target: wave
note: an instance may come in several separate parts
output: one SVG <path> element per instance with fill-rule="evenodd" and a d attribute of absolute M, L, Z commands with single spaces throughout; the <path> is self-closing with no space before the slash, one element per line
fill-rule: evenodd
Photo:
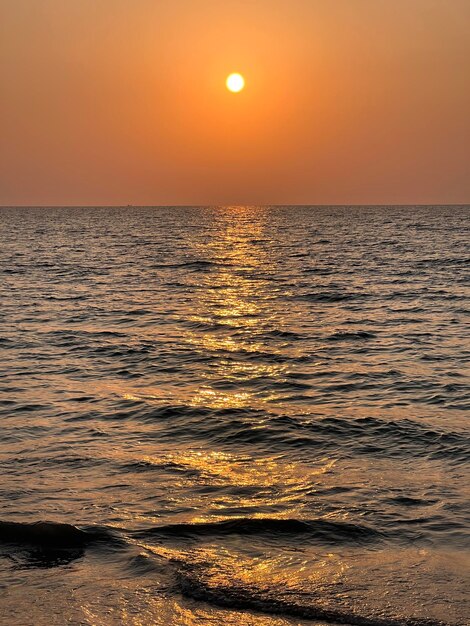
<path fill-rule="evenodd" d="M 404 617 L 400 618 L 362 615 L 343 608 L 327 608 L 318 604 L 308 604 L 290 599 L 275 598 L 253 589 L 231 585 L 227 586 L 214 586 L 193 572 L 191 568 L 183 566 L 177 573 L 177 579 L 181 592 L 187 597 L 225 608 L 244 610 L 252 610 L 274 615 L 282 615 L 304 619 L 321 620 L 338 624 L 345 624 L 353 626 L 450 626 L 444 622 L 427 618 L 411 617 Z"/>
<path fill-rule="evenodd" d="M 304 338 L 304 336 L 298 332 L 278 329 L 272 329 L 274 330 L 267 331 L 263 333 L 263 336 L 266 337 L 278 338 L 296 340 L 300 340 Z"/>
<path fill-rule="evenodd" d="M 411 448 L 416 456 L 426 456 L 432 458 L 440 458 L 445 455 L 457 460 L 467 461 L 470 457 L 470 439 L 464 433 L 448 431 L 443 431 L 409 419 L 403 419 L 395 421 L 389 421 L 371 417 L 348 419 L 330 417 L 315 421 L 301 422 L 288 416 L 275 418 L 274 422 L 284 422 L 287 428 L 294 428 L 300 431 L 308 431 L 317 436 L 321 436 L 323 446 L 337 447 L 339 442 L 357 453 L 369 453 L 378 452 L 391 457 L 404 455 L 408 456 Z"/>
<path fill-rule="evenodd" d="M 82 548 L 93 543 L 115 541 L 116 538 L 109 529 L 102 527 L 94 527 L 80 528 L 71 524 L 48 521 L 26 522 L 0 521 L 0 543 L 32 546 L 45 548 L 66 549 Z"/>
<path fill-rule="evenodd" d="M 242 327 L 226 322 L 224 323 L 212 321 L 211 322 L 197 321 L 189 319 L 187 320 L 182 320 L 181 323 L 188 327 L 193 329 L 197 331 L 206 332 L 231 331 L 237 330 Z"/>
<path fill-rule="evenodd" d="M 186 268 L 196 270 L 203 270 L 207 269 L 211 267 L 226 267 L 231 265 L 227 263 L 222 263 L 213 261 L 203 260 L 194 260 L 178 263 L 167 263 L 153 264 L 151 269 L 165 269 Z"/>
<path fill-rule="evenodd" d="M 359 331 L 353 332 L 339 331 L 327 337 L 328 341 L 339 341 L 360 340 L 374 339 L 377 335 L 375 333 L 368 331 Z"/>
<path fill-rule="evenodd" d="M 168 420 L 168 436 L 180 438 L 188 434 L 223 445 L 235 444 L 244 445 L 256 443 L 261 446 L 283 450 L 307 446 L 326 451 L 335 450 L 335 454 L 375 456 L 379 454 L 391 458 L 409 457 L 410 453 L 417 457 L 435 459 L 448 458 L 456 462 L 467 462 L 470 458 L 470 438 L 461 432 L 444 431 L 409 419 L 389 421 L 373 417 L 355 418 L 343 418 L 331 417 L 320 419 L 308 419 L 292 416 L 280 416 L 249 408 L 232 409 L 204 407 L 180 406 L 161 406 L 150 411 L 144 410 L 139 417 L 145 421 Z M 265 428 L 260 429 L 258 423 L 260 416 L 267 420 Z M 178 430 L 174 429 L 176 418 L 179 422 Z"/>
<path fill-rule="evenodd" d="M 287 535 L 312 534 L 320 542 L 368 542 L 380 539 L 383 534 L 367 526 L 321 519 L 313 520 L 262 518 L 236 518 L 212 522 L 171 524 L 135 531 L 127 531 L 126 535 L 131 539 L 131 543 L 124 541 L 124 531 L 97 526 L 81 528 L 72 524 L 42 521 L 32 523 L 0 521 L 0 543 L 17 545 L 41 551 L 31 553 L 31 565 L 38 567 L 50 567 L 59 566 L 82 556 L 85 549 L 94 544 L 110 544 L 119 548 L 129 548 L 141 539 L 147 541 L 150 537 L 159 539 L 216 536 L 265 534 L 271 536 L 278 534 Z M 306 619 L 319 620 L 353 626 L 452 626 L 445 622 L 421 617 L 388 617 L 358 613 L 341 606 L 328 607 L 308 600 L 306 596 L 297 599 L 291 594 L 286 598 L 274 588 L 261 589 L 253 585 L 247 586 L 234 582 L 228 585 L 213 583 L 211 563 L 191 558 L 191 552 L 157 551 L 151 555 L 142 553 L 137 555 L 131 549 L 125 560 L 126 566 L 135 575 L 149 576 L 154 573 L 173 572 L 177 590 L 185 596 L 221 607 L 243 610 L 252 610 L 274 615 L 282 615 Z"/>
<path fill-rule="evenodd" d="M 437 258 L 425 258 L 417 260 L 414 263 L 415 266 L 419 268 L 423 267 L 436 266 L 445 268 L 450 265 L 462 265 L 468 267 L 470 263 L 470 258 L 462 257 L 444 257 L 440 256 Z"/>
<path fill-rule="evenodd" d="M 233 518 L 211 522 L 167 524 L 136 532 L 136 536 L 182 537 L 196 537 L 242 535 L 308 535 L 313 536 L 318 542 L 336 544 L 340 542 L 365 543 L 379 540 L 383 537 L 382 533 L 368 526 L 350 523 L 320 519 L 312 520 L 273 518 Z"/>
<path fill-rule="evenodd" d="M 351 418 L 329 417 L 318 419 L 301 416 L 280 415 L 252 407 L 233 408 L 168 404 L 155 406 L 139 400 L 131 406 L 128 401 L 103 419 L 124 420 L 136 420 L 146 423 L 159 423 L 161 438 L 201 440 L 224 446 L 233 445 L 244 446 L 256 443 L 263 449 L 275 450 L 304 449 L 306 445 L 310 448 L 330 453 L 333 449 L 336 456 L 366 455 L 374 457 L 378 455 L 390 458 L 408 458 L 411 453 L 414 457 L 434 459 L 446 458 L 457 463 L 470 461 L 470 438 L 464 432 L 445 430 L 411 419 L 387 420 L 374 417 Z M 306 384 L 278 381 L 275 388 L 293 390 L 308 388 Z M 355 383 L 327 387 L 327 391 L 346 391 L 357 388 Z M 262 429 L 258 426 L 261 418 L 265 425 Z"/>
<path fill-rule="evenodd" d="M 333 303 L 348 300 L 352 300 L 358 298 L 360 294 L 354 293 L 341 292 L 331 291 L 326 291 L 324 292 L 318 292 L 302 294 L 295 296 L 298 299 L 314 302 L 329 303 Z"/>
<path fill-rule="evenodd" d="M 61 296 L 51 295 L 47 295 L 43 296 L 45 300 L 57 301 L 62 302 L 71 301 L 75 301 L 88 299 L 89 296 L 85 294 L 80 294 L 78 295 Z"/>
<path fill-rule="evenodd" d="M 325 275 L 329 275 L 335 273 L 335 269 L 323 267 L 315 267 L 311 268 L 306 268 L 302 269 L 303 274 L 308 274 Z"/>

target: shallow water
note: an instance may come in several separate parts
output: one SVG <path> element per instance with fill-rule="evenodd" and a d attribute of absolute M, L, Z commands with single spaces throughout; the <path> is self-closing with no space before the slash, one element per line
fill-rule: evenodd
<path fill-rule="evenodd" d="M 168 208 L 112 208 L 0 209 L 1 379 L 0 622 L 16 625 L 65 624 L 213 624 L 267 626 L 310 624 L 312 620 L 371 625 L 467 624 L 470 611 L 469 547 L 470 435 L 468 428 L 470 350 L 468 341 L 469 207 L 264 207 Z"/>

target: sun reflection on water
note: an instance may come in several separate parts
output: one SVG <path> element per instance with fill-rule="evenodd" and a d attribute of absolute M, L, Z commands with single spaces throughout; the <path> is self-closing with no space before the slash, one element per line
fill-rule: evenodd
<path fill-rule="evenodd" d="M 277 398 L 276 394 L 255 382 L 281 378 L 286 368 L 283 364 L 250 359 L 250 355 L 266 354 L 275 356 L 281 354 L 281 350 L 263 340 L 263 332 L 284 324 L 279 313 L 274 314 L 269 305 L 272 287 L 267 278 L 277 270 L 265 247 L 259 243 L 265 241 L 263 213 L 252 207 L 224 208 L 215 226 L 216 230 L 209 239 L 200 245 L 196 252 L 216 265 L 217 269 L 203 276 L 201 280 L 205 288 L 196 292 L 191 320 L 215 328 L 204 333 L 189 328 L 184 339 L 205 354 L 216 354 L 220 357 L 213 367 L 207 369 L 205 376 L 207 384 L 196 392 L 190 403 L 197 405 L 204 403 L 213 407 L 238 408 L 245 406 L 259 407 Z M 236 386 L 238 390 L 223 388 L 228 386 Z M 224 359 L 224 353 L 231 357 Z"/>

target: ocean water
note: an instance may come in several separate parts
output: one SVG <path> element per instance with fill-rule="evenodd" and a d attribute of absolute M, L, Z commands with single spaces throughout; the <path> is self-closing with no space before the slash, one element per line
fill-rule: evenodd
<path fill-rule="evenodd" d="M 194 625 L 281 626 L 331 622 L 367 626 L 468 625 L 470 612 L 470 567 L 469 294 L 469 207 L 413 207 L 9 208 L 0 209 L 0 414 L 0 623 L 12 625 Z"/>

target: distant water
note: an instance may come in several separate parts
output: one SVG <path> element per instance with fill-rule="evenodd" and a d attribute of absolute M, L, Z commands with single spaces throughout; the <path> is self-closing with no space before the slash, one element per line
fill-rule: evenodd
<path fill-rule="evenodd" d="M 11 625 L 169 625 L 280 626 L 306 624 L 316 620 L 367 626 L 425 626 L 470 623 L 470 525 L 469 336 L 469 207 L 310 207 L 130 208 L 0 209 L 0 283 L 1 419 L 0 442 L 0 623 Z"/>

